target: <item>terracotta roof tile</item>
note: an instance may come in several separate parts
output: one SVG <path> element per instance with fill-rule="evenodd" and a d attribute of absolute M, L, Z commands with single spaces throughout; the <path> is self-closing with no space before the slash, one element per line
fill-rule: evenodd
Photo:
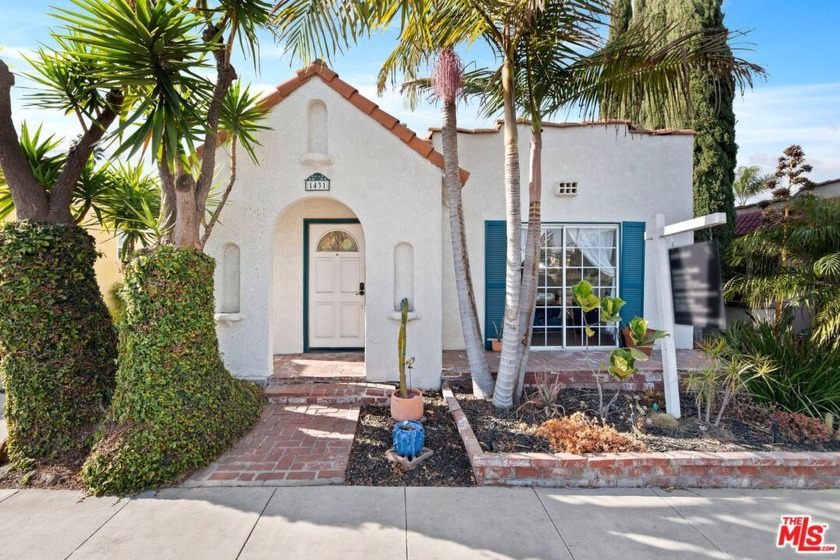
<path fill-rule="evenodd" d="M 350 102 L 359 109 L 366 114 L 370 115 L 377 107 L 375 103 L 363 96 L 357 92 L 349 98 Z"/>
<path fill-rule="evenodd" d="M 398 123 L 391 129 L 393 133 L 397 135 L 403 142 L 409 143 L 412 137 L 417 135 L 410 129 L 403 125 Z"/>
<path fill-rule="evenodd" d="M 428 157 L 434 150 L 433 146 L 429 143 L 415 136 L 407 144 L 424 157 Z"/>
<path fill-rule="evenodd" d="M 319 76 L 327 85 L 347 99 L 357 108 L 374 119 L 397 136 L 403 142 L 409 147 L 438 167 L 443 169 L 443 157 L 435 151 L 431 143 L 420 139 L 414 132 L 401 124 L 397 118 L 380 109 L 375 103 L 358 93 L 356 89 L 339 78 L 337 73 L 327 67 L 323 61 L 317 60 L 308 66 L 297 71 L 295 77 L 277 86 L 274 91 L 260 99 L 259 103 L 266 108 L 270 108 L 278 104 L 314 76 Z M 470 174 L 461 168 L 460 172 L 461 182 L 465 183 Z"/>
<path fill-rule="evenodd" d="M 756 230 L 762 226 L 763 220 L 761 211 L 745 213 L 737 215 L 735 230 L 735 236 L 741 236 Z"/>

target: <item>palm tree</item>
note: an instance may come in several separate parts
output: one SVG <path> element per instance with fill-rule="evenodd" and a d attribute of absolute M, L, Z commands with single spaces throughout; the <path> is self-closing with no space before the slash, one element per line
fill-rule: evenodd
<path fill-rule="evenodd" d="M 401 78 L 410 102 L 414 107 L 418 92 L 431 87 L 441 104 L 444 171 L 456 286 L 462 330 L 475 395 L 480 398 L 488 398 L 493 394 L 494 384 L 484 350 L 471 276 L 463 209 L 457 141 L 457 105 L 463 81 L 463 69 L 453 48 L 448 47 L 443 37 L 430 35 L 428 21 L 433 15 L 433 4 L 428 4 L 429 10 L 415 10 L 402 28 L 398 46 L 387 58 L 379 74 L 378 91 L 382 92 L 390 79 L 393 84 Z M 329 58 L 334 52 L 374 27 L 383 28 L 390 24 L 395 13 L 385 4 L 365 7 L 363 2 L 335 4 L 328 3 L 323 11 L 305 2 L 279 2 L 275 8 L 278 35 L 296 54 L 305 60 L 316 57 Z M 354 13 L 368 13 L 367 18 L 357 18 L 358 27 L 351 27 L 342 35 L 322 34 L 323 26 L 334 20 L 341 21 L 354 17 Z M 423 64 L 437 54 L 433 79 L 416 77 Z M 382 12 L 364 12 L 379 7 Z"/>
<path fill-rule="evenodd" d="M 725 287 L 726 297 L 740 296 L 752 308 L 763 308 L 772 304 L 777 306 L 774 328 L 778 333 L 787 319 L 785 311 L 800 305 L 813 310 L 815 314 L 810 329 L 814 342 L 840 348 L 840 201 L 823 199 L 805 192 L 780 209 L 769 208 L 765 211 L 763 227 L 736 239 L 730 250 L 730 262 L 743 270 L 728 281 Z"/>
<path fill-rule="evenodd" d="M 24 126 L 19 136 L 12 117 L 11 89 L 17 78 L 0 59 L 0 172 L 4 195 L 0 195 L 0 212 L 7 215 L 14 209 L 19 222 L 4 224 L 0 240 L 0 299 L 2 306 L 0 325 L 1 378 L 9 395 L 9 454 L 13 462 L 25 458 L 48 462 L 61 461 L 87 451 L 104 406 L 114 388 L 116 333 L 94 277 L 93 265 L 96 257 L 92 239 L 75 223 L 85 212 L 84 205 L 73 208 L 74 197 L 82 186 L 94 187 L 91 157 L 120 112 L 124 98 L 121 91 L 87 75 L 91 65 L 79 53 L 85 50 L 71 30 L 67 35 L 51 31 L 56 47 L 43 47 L 28 61 L 33 70 L 29 76 L 41 89 L 25 99 L 30 107 L 73 114 L 79 122 L 82 136 L 63 153 L 57 152 L 60 144 L 55 138 Z"/>
<path fill-rule="evenodd" d="M 649 98 L 663 101 L 682 95 L 691 69 L 700 66 L 712 68 L 724 81 L 730 71 L 741 88 L 750 85 L 752 76 L 763 72 L 761 68 L 730 56 L 724 35 L 710 37 L 701 49 L 689 48 L 697 33 L 686 34 L 675 40 L 666 40 L 670 29 L 653 31 L 639 24 L 631 25 L 620 37 L 605 44 L 600 28 L 609 12 L 609 2 L 594 1 L 579 5 L 574 3 L 548 2 L 532 15 L 517 47 L 514 59 L 516 106 L 530 120 L 531 132 L 528 225 L 524 255 L 519 308 L 519 331 L 523 343 L 519 345 L 515 373 L 507 372 L 500 366 L 494 403 L 503 406 L 499 390 L 515 379 L 514 399 L 522 395 L 535 307 L 541 218 L 540 203 L 542 194 L 541 165 L 543 119 L 563 108 L 575 105 L 585 114 L 595 115 L 603 98 L 628 103 L 634 92 L 644 88 Z M 490 115 L 505 108 L 504 88 L 498 83 L 502 75 L 497 71 L 476 76 L 474 89 L 482 93 L 485 112 Z"/>
<path fill-rule="evenodd" d="M 89 159 L 72 193 L 70 208 L 73 223 L 77 225 L 99 227 L 123 239 L 122 252 L 124 261 L 137 246 L 149 246 L 158 240 L 160 233 L 157 217 L 159 212 L 160 190 L 157 180 L 144 172 L 142 164 L 136 165 L 107 161 L 102 166 Z M 20 145 L 33 172 L 40 184 L 53 185 L 66 162 L 67 154 L 58 149 L 64 141 L 53 136 L 43 137 L 41 126 L 32 131 L 25 121 L 21 128 Z M 8 183 L 0 169 L 0 221 L 7 219 L 15 210 L 14 200 Z M 48 195 L 52 188 L 46 188 Z"/>
<path fill-rule="evenodd" d="M 750 198 L 759 194 L 768 188 L 767 183 L 771 177 L 763 174 L 758 166 L 741 166 L 736 171 L 736 175 L 733 187 L 739 206 L 743 206 L 747 204 Z"/>
<path fill-rule="evenodd" d="M 453 49 L 447 48 L 440 52 L 435 68 L 433 85 L 437 98 L 442 101 L 442 139 L 444 162 L 444 169 L 456 285 L 462 329 L 475 395 L 480 398 L 488 398 L 493 394 L 494 382 L 490 372 L 483 346 L 471 276 L 464 219 L 457 140 L 457 99 L 463 83 L 463 71 L 459 60 Z"/>
<path fill-rule="evenodd" d="M 763 227 L 736 240 L 730 252 L 731 265 L 744 268 L 745 272 L 735 275 L 726 285 L 727 297 L 740 296 L 753 308 L 762 308 L 772 303 L 775 307 L 774 328 L 779 330 L 785 322 L 784 311 L 792 306 L 803 305 L 816 311 L 812 332 L 818 342 L 836 341 L 840 328 L 837 285 L 840 269 L 838 256 L 840 235 L 838 231 L 838 205 L 833 202 L 821 203 L 820 199 L 808 195 L 814 184 L 806 175 L 812 171 L 811 165 L 805 163 L 805 153 L 799 145 L 790 145 L 779 158 L 776 173 L 765 183 L 781 206 L 764 209 Z"/>
<path fill-rule="evenodd" d="M 682 96 L 689 66 L 704 64 L 724 78 L 731 71 L 740 85 L 751 85 L 751 76 L 761 68 L 724 54 L 727 36 L 714 37 L 700 49 L 687 49 L 695 33 L 667 42 L 665 32 L 653 33 L 638 24 L 607 46 L 597 31 L 610 12 L 610 0 L 588 0 L 570 3 L 558 0 L 530 1 L 407 0 L 388 2 L 326 2 L 315 0 L 287 0 L 277 5 L 280 13 L 288 17 L 279 20 L 281 30 L 289 30 L 283 37 L 296 53 L 307 53 L 321 45 L 348 44 L 366 30 L 387 26 L 399 15 L 403 28 L 402 43 L 385 63 L 403 70 L 416 68 L 422 60 L 423 48 L 431 42 L 440 49 L 481 39 L 493 49 L 500 65 L 487 79 L 488 87 L 481 88 L 493 109 L 502 111 L 504 120 L 506 229 L 507 233 L 505 310 L 503 322 L 503 343 L 493 401 L 497 407 L 509 408 L 520 392 L 527 359 L 536 285 L 536 254 L 539 236 L 541 181 L 539 177 L 541 116 L 576 103 L 586 112 L 594 113 L 603 98 L 627 104 L 644 84 L 650 98 L 673 99 Z M 521 221 L 517 109 L 530 114 L 532 121 L 532 178 L 529 190 L 529 226 L 524 273 L 520 243 Z M 420 37 L 423 41 L 406 41 L 405 29 L 416 26 L 408 38 Z M 306 13 L 304 20 L 291 17 Z M 349 25 L 353 33 L 342 33 Z"/>

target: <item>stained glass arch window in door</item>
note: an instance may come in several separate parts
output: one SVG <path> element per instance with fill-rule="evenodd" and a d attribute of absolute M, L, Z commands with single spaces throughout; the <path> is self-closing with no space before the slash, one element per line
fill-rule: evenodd
<path fill-rule="evenodd" d="M 353 236 L 346 231 L 338 230 L 334 230 L 326 233 L 319 239 L 316 250 L 319 252 L 359 252 L 358 244 Z"/>

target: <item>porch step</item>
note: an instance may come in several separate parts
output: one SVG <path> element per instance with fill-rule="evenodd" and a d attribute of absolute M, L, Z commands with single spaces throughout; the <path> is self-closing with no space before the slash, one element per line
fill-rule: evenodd
<path fill-rule="evenodd" d="M 390 385 L 367 383 L 314 383 L 308 382 L 304 384 L 285 384 L 269 385 L 264 389 L 264 393 L 270 404 L 317 404 L 321 405 L 344 404 L 362 404 L 380 406 L 387 406 L 389 402 L 388 394 L 394 387 Z"/>
<path fill-rule="evenodd" d="M 280 376 L 276 375 L 269 376 L 266 381 L 267 386 L 284 385 L 313 384 L 365 384 L 365 376 L 357 374 L 348 374 L 346 375 L 325 375 L 321 376 L 315 375 Z"/>

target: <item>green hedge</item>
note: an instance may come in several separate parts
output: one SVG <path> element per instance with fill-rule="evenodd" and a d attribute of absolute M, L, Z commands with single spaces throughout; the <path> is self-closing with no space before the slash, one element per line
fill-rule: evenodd
<path fill-rule="evenodd" d="M 139 491 L 167 483 L 188 470 L 204 466 L 222 453 L 249 429 L 258 418 L 263 403 L 259 386 L 232 378 L 224 366 L 219 353 L 213 315 L 213 259 L 196 251 L 163 246 L 135 257 L 128 267 L 122 297 L 126 307 L 119 327 L 120 334 L 117 385 L 108 422 L 82 472 L 90 491 L 96 494 L 119 494 Z"/>
<path fill-rule="evenodd" d="M 75 225 L 22 222 L 9 222 L 0 227 L 0 368 L 7 393 L 6 415 L 9 434 L 9 456 L 13 462 L 28 458 L 43 462 L 81 462 L 89 450 L 113 390 L 116 365 L 116 333 L 96 282 L 93 267 L 97 255 L 93 238 Z"/>

